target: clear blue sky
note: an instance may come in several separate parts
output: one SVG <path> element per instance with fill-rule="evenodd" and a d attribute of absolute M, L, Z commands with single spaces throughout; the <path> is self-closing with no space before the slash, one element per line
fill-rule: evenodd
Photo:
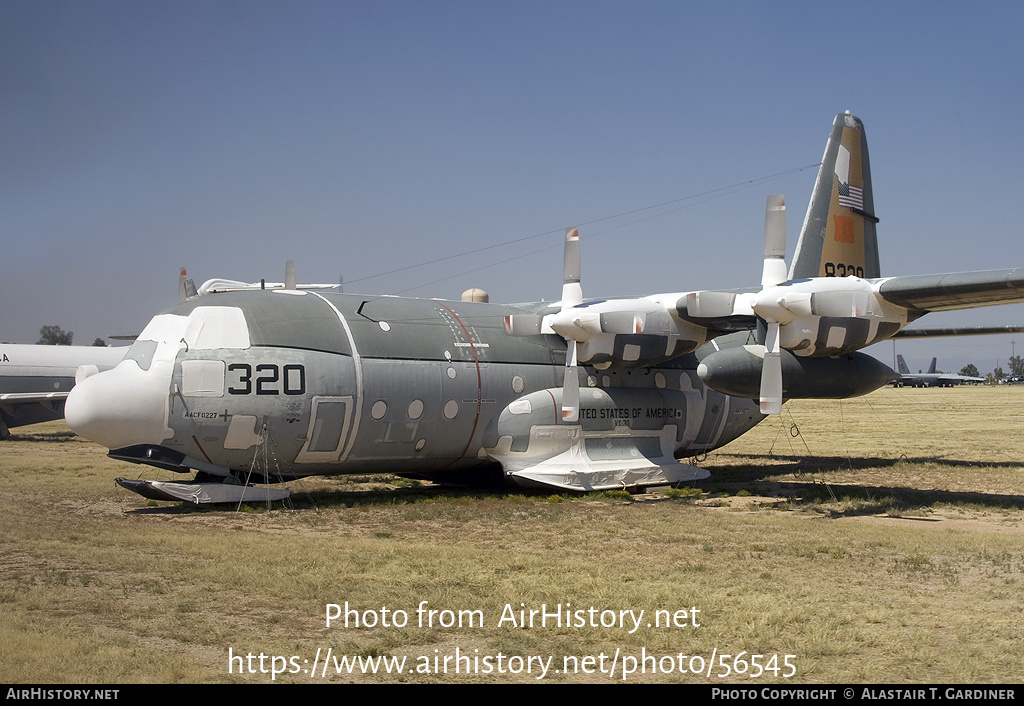
<path fill-rule="evenodd" d="M 139 331 L 154 313 L 175 301 L 178 268 L 185 265 L 197 283 L 212 277 L 281 280 L 286 259 L 294 259 L 300 281 L 346 282 L 346 291 L 453 298 L 470 285 L 486 288 L 495 302 L 559 297 L 563 227 L 803 168 L 819 160 L 835 113 L 849 109 L 865 122 L 870 148 L 884 275 L 1024 266 L 1018 210 L 1024 138 L 1016 123 L 1024 95 L 1024 7 L 1018 4 L 679 2 L 185 2 L 4 0 L 0 5 L 0 292 L 3 304 L 0 340 L 32 343 L 45 323 L 73 330 L 78 344 L 115 333 Z M 807 170 L 582 228 L 584 293 L 593 297 L 744 286 L 759 282 L 765 195 L 786 193 L 792 253 L 816 170 Z M 915 370 L 937 354 L 942 368 L 1007 366 L 1011 336 L 899 345 Z M 925 317 L 928 325 L 1024 322 L 1024 305 Z M 516 244 L 389 275 L 389 270 L 542 234 Z M 891 363 L 891 343 L 874 353 Z"/>

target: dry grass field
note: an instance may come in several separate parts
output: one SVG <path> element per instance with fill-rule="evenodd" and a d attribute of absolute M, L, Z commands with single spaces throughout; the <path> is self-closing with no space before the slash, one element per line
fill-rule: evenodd
<path fill-rule="evenodd" d="M 114 485 L 114 476 L 165 478 L 173 475 L 108 460 L 104 450 L 73 436 L 62 423 L 23 428 L 0 448 L 0 680 L 8 682 L 92 683 L 246 682 L 658 682 L 735 684 L 861 682 L 1016 682 L 1024 659 L 1024 387 L 981 387 L 946 390 L 884 389 L 857 401 L 791 401 L 780 421 L 770 421 L 701 462 L 713 475 L 693 488 L 584 496 L 534 494 L 508 489 L 470 492 L 377 476 L 315 479 L 289 484 L 295 494 L 290 507 L 201 508 L 149 502 Z M 329 603 L 355 610 L 326 625 Z"/>

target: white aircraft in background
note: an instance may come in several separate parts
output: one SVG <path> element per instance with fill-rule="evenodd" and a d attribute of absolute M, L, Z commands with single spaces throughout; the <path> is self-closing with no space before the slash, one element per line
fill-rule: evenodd
<path fill-rule="evenodd" d="M 45 422 L 63 418 L 66 398 L 78 379 L 112 368 L 121 362 L 130 346 L 115 347 L 13 344 L 0 344 L 0 440 L 9 438 L 11 428 Z M 179 271 L 178 300 L 183 301 L 197 293 L 184 268 Z M 135 340 L 136 336 L 111 336 L 118 340 Z"/>
<path fill-rule="evenodd" d="M 0 344 L 0 439 L 9 438 L 11 428 L 63 418 L 65 401 L 76 380 L 76 374 L 83 376 L 112 368 L 121 362 L 130 347 L 68 346 L 8 344 Z"/>

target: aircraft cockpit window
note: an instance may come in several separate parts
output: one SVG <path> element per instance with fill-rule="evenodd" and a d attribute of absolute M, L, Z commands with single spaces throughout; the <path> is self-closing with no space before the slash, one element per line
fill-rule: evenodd
<path fill-rule="evenodd" d="M 188 318 L 188 325 L 183 338 L 191 349 L 246 349 L 250 347 L 250 339 L 248 327 L 242 309 L 235 307 L 213 306 L 203 306 L 193 310 Z"/>
<path fill-rule="evenodd" d="M 183 316 L 168 314 L 162 314 L 153 318 L 141 332 L 125 357 L 126 360 L 134 360 L 142 370 L 148 371 L 154 360 L 173 360 L 189 319 Z"/>
<path fill-rule="evenodd" d="M 151 365 L 153 357 L 158 347 L 158 342 L 151 340 L 136 340 L 130 348 L 125 356 L 125 360 L 134 360 L 142 370 L 148 371 Z"/>

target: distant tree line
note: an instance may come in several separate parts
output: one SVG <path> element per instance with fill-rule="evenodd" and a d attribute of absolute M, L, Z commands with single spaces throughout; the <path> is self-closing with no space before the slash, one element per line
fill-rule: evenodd
<path fill-rule="evenodd" d="M 997 366 L 992 372 L 984 376 L 988 382 L 994 383 L 1009 378 L 1017 381 L 1024 380 L 1024 357 L 1015 355 L 1010 357 L 1008 362 L 1009 372 L 1005 371 L 1001 366 Z M 980 376 L 977 371 L 977 367 L 972 364 L 964 367 L 961 371 L 962 375 Z M 976 372 L 963 372 L 969 369 Z"/>
<path fill-rule="evenodd" d="M 64 332 L 60 326 L 53 326 L 45 325 L 40 330 L 40 337 L 36 344 L 41 345 L 72 345 L 73 337 L 73 332 L 70 331 Z M 107 345 L 103 339 L 97 337 L 92 344 L 92 346 L 103 347 Z"/>
<path fill-rule="evenodd" d="M 65 332 L 58 326 L 53 326 L 45 325 L 40 330 L 40 337 L 37 344 L 42 345 L 72 345 L 73 336 L 73 332 L 69 331 Z"/>
<path fill-rule="evenodd" d="M 1017 377 L 1024 377 L 1024 359 L 1020 356 L 1011 356 L 1009 360 L 1009 365 L 1012 376 Z"/>

